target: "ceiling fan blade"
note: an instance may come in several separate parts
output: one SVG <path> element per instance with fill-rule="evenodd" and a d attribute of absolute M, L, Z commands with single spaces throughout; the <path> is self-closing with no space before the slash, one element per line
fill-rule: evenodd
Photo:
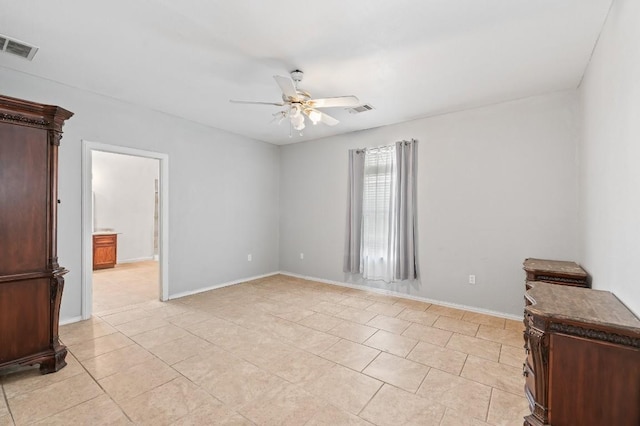
<path fill-rule="evenodd" d="M 298 94 L 295 86 L 293 80 L 287 77 L 279 76 L 273 76 L 282 91 L 285 98 L 290 99 L 298 99 Z"/>
<path fill-rule="evenodd" d="M 309 101 L 313 106 L 315 108 L 340 107 L 351 107 L 359 105 L 360 103 L 359 99 L 355 96 L 351 95 L 349 96 L 345 96 L 326 98 L 317 99 L 313 99 Z"/>
<path fill-rule="evenodd" d="M 234 100 L 230 100 L 231 103 L 246 104 L 253 104 L 268 105 L 283 106 L 286 104 L 282 103 L 267 102 L 251 101 L 246 101 Z"/>
<path fill-rule="evenodd" d="M 325 124 L 330 126 L 334 126 L 338 124 L 339 122 L 339 120 L 338 120 L 333 117 L 328 115 L 328 114 L 321 112 L 320 111 L 321 117 L 321 121 Z"/>

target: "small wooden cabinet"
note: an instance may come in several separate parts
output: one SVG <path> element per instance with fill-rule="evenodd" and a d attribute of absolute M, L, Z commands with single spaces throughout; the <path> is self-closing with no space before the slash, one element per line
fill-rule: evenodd
<path fill-rule="evenodd" d="M 99 269 L 112 268 L 117 264 L 117 233 L 97 233 L 93 235 L 93 269 L 95 270 Z"/>
<path fill-rule="evenodd" d="M 528 258 L 523 262 L 523 268 L 526 273 L 526 282 L 531 281 L 538 281 L 570 286 L 583 287 L 590 287 L 588 280 L 588 273 L 575 262 Z"/>
<path fill-rule="evenodd" d="M 524 335 L 526 355 L 523 365 L 523 374 L 526 379 L 524 390 L 532 413 L 525 417 L 524 426 L 597 426 L 640 426 L 640 320 L 630 311 L 610 292 L 539 282 L 529 282 L 530 288 L 526 293 L 527 305 L 525 309 L 525 331 Z"/>

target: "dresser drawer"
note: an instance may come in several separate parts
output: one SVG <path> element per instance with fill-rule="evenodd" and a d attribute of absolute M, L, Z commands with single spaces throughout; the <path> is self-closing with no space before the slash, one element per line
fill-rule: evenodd
<path fill-rule="evenodd" d="M 94 235 L 93 238 L 93 244 L 96 245 L 114 245 L 116 242 L 116 235 L 114 234 L 112 235 Z"/>

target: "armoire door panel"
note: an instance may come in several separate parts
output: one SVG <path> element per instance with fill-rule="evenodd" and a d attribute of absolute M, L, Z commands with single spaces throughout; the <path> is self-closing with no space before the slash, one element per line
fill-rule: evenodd
<path fill-rule="evenodd" d="M 50 342 L 50 332 L 48 328 L 41 325 L 50 322 L 50 300 L 51 294 L 49 277 L 36 279 L 0 283 L 0 336 L 0 364 L 9 360 L 19 358 L 35 353 L 47 350 Z"/>
<path fill-rule="evenodd" d="M 5 275 L 36 271 L 44 271 L 47 265 L 47 231 L 48 181 L 47 154 L 48 146 L 45 130 L 34 128 L 24 128 L 0 122 L 0 205 L 0 274 Z"/>

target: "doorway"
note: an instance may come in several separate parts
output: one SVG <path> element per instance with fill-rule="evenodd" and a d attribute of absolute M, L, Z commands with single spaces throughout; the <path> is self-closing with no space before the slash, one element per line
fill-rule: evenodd
<path fill-rule="evenodd" d="M 95 312 L 155 299 L 168 300 L 168 219 L 168 156 L 165 154 L 112 145 L 83 141 L 83 157 L 82 180 L 83 191 L 82 262 L 83 267 L 82 298 L 82 319 L 88 319 Z M 95 246 L 96 259 L 93 254 Z"/>

